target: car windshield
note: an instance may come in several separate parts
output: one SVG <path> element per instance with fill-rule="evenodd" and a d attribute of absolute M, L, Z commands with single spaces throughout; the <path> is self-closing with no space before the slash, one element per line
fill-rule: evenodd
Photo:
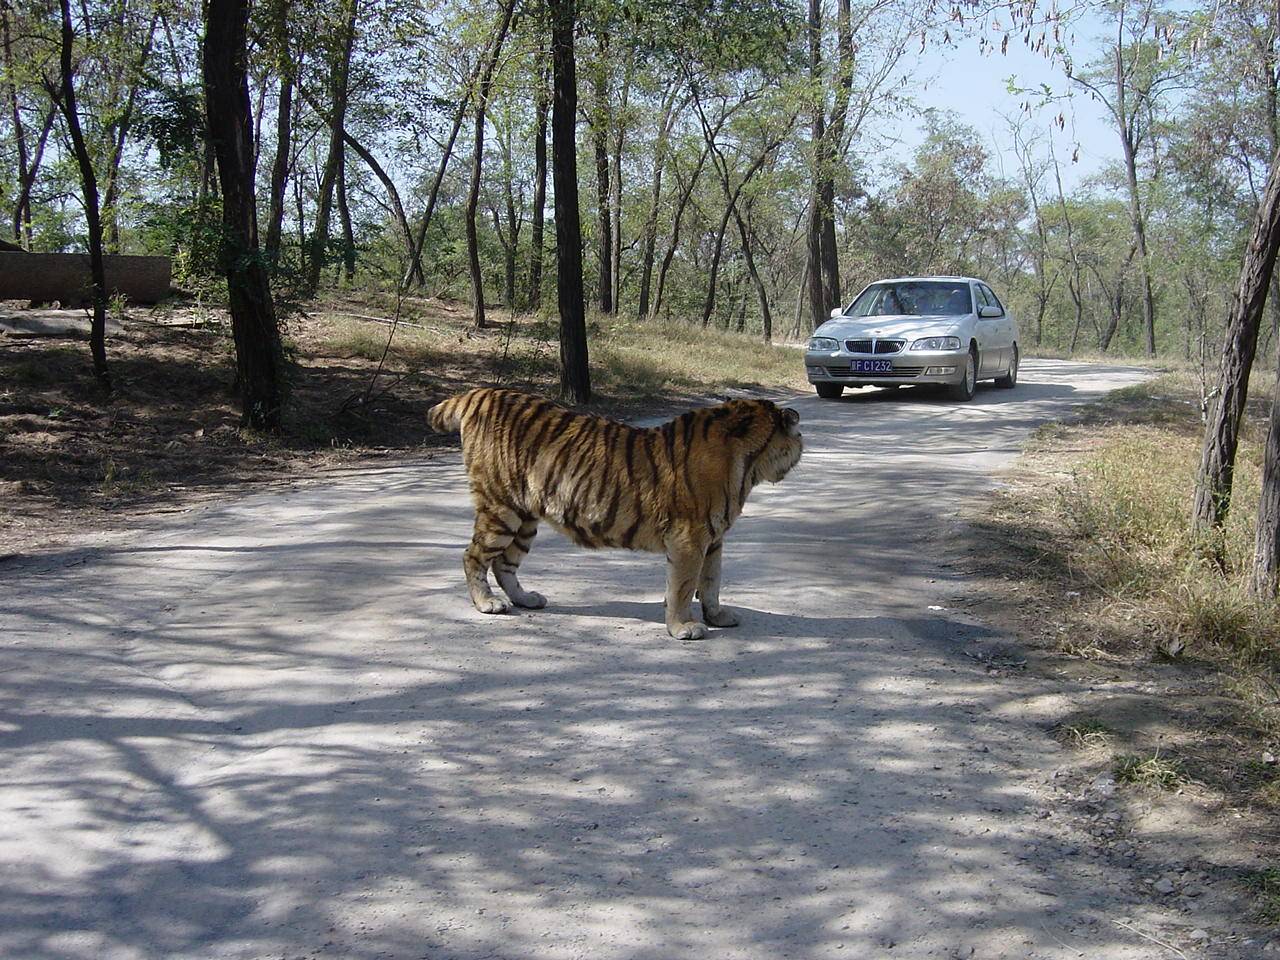
<path fill-rule="evenodd" d="M 860 317 L 906 315 L 916 316 L 968 314 L 972 309 L 968 283 L 947 281 L 907 281 L 874 284 L 866 289 L 845 312 L 845 316 Z"/>

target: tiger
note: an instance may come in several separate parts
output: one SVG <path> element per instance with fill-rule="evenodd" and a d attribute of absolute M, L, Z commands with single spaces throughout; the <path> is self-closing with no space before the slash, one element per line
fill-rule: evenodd
<path fill-rule="evenodd" d="M 752 490 L 759 482 L 779 483 L 800 460 L 803 446 L 797 410 L 762 399 L 738 399 L 683 414 L 659 426 L 643 428 L 593 414 L 576 412 L 550 400 L 512 389 L 480 387 L 452 396 L 427 410 L 429 427 L 440 433 L 459 431 L 475 512 L 474 534 L 464 553 L 463 567 L 472 604 L 480 613 L 505 614 L 510 607 L 492 592 L 487 574 L 491 568 L 501 589 L 515 606 L 537 610 L 547 604 L 544 595 L 524 589 L 516 574 L 544 520 L 578 545 L 589 548 L 613 547 L 666 555 L 665 621 L 670 636 L 682 640 L 704 639 L 707 628 L 691 616 L 691 602 L 696 592 L 705 624 L 723 628 L 736 626 L 740 620 L 720 603 L 723 540 Z"/>

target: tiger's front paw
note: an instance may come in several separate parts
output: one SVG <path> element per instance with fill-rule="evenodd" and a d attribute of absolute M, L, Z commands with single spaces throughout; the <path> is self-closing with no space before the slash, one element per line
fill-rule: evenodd
<path fill-rule="evenodd" d="M 703 620 L 709 625 L 721 628 L 729 628 L 738 626 L 740 622 L 739 618 L 727 608 L 721 607 L 711 611 L 703 609 Z"/>
<path fill-rule="evenodd" d="M 513 601 L 517 606 L 528 609 L 541 609 L 545 607 L 547 602 L 546 597 L 534 591 L 529 591 L 523 593 L 517 597 L 513 597 Z"/>
<path fill-rule="evenodd" d="M 702 624 L 690 621 L 682 623 L 668 624 L 668 631 L 673 638 L 681 640 L 697 640 L 704 639 L 708 633 Z"/>
<path fill-rule="evenodd" d="M 504 614 L 509 611 L 509 607 L 507 603 L 493 596 L 473 601 L 475 607 L 479 612 L 487 614 Z"/>

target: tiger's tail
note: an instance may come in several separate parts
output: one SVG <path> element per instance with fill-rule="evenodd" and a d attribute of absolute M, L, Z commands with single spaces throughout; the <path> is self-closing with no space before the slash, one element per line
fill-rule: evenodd
<path fill-rule="evenodd" d="M 426 415 L 429 426 L 435 431 L 441 433 L 450 433 L 459 431 L 462 424 L 463 415 L 471 398 L 472 390 L 449 398 L 434 405 L 428 410 Z"/>

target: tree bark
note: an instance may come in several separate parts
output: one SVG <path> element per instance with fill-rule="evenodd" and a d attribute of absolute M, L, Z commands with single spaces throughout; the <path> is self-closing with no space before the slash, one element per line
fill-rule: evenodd
<path fill-rule="evenodd" d="M 811 121 L 812 177 L 810 200 L 810 218 L 807 241 L 807 254 L 809 261 L 809 288 L 811 321 L 814 328 L 827 320 L 831 302 L 828 298 L 830 280 L 825 271 L 827 265 L 824 255 L 826 224 L 828 213 L 825 178 L 828 167 L 828 142 L 826 130 L 825 75 L 822 58 L 822 0 L 809 0 L 807 23 L 810 79 L 812 87 Z"/>
<path fill-rule="evenodd" d="M 667 275 L 679 244 L 683 215 L 706 160 L 710 153 L 710 147 L 704 145 L 703 149 L 688 182 L 680 193 L 673 218 L 671 238 L 659 269 L 652 313 L 656 315 L 661 311 Z"/>
<path fill-rule="evenodd" d="M 487 327 L 484 298 L 483 278 L 479 257 L 476 218 L 483 168 L 485 118 L 494 74 L 511 20 L 515 3 L 511 0 L 504 9 L 502 20 L 495 35 L 491 53 L 481 75 L 475 103 L 475 115 L 472 172 L 464 220 L 468 253 L 468 261 L 473 297 L 473 323 L 478 330 Z"/>
<path fill-rule="evenodd" d="M 530 255 L 527 302 L 530 309 L 537 310 L 541 305 L 543 262 L 544 227 L 547 175 L 547 156 L 548 94 L 549 78 L 546 73 L 546 67 L 540 64 L 538 72 L 538 91 L 535 99 L 534 186 L 532 210 Z M 551 56 L 545 48 L 539 54 L 544 63 Z"/>
<path fill-rule="evenodd" d="M 502 142 L 503 152 L 503 179 L 506 214 L 506 235 L 504 240 L 502 230 L 498 231 L 499 239 L 503 241 L 504 251 L 504 296 L 506 305 L 513 310 L 517 307 L 517 285 L 516 280 L 519 232 L 521 224 L 516 208 L 514 192 L 514 182 L 511 134 L 510 129 Z"/>
<path fill-rule="evenodd" d="M 607 314 L 613 311 L 612 242 L 612 227 L 610 205 L 610 172 L 606 123 L 603 117 L 607 116 L 603 78 L 597 78 L 596 93 L 600 115 L 594 120 L 594 150 L 597 179 L 598 226 L 598 301 L 601 312 Z"/>
<path fill-rule="evenodd" d="M 273 0 L 271 7 L 271 29 L 276 43 L 280 77 L 278 90 L 275 153 L 271 168 L 268 225 L 265 242 L 265 253 L 270 267 L 274 272 L 279 262 L 291 146 L 294 81 L 294 68 L 287 49 L 287 20 L 290 0 Z"/>
<path fill-rule="evenodd" d="M 1262 485 L 1256 528 L 1255 553 L 1250 586 L 1253 594 L 1260 599 L 1274 599 L 1280 591 L 1280 368 L 1272 397 L 1269 427 L 1263 462 Z"/>
<path fill-rule="evenodd" d="M 254 187 L 252 124 L 247 75 L 246 37 L 249 11 L 248 0 L 207 0 L 202 64 L 210 141 L 216 155 L 223 210 L 222 268 L 226 275 L 237 360 L 237 374 L 244 424 L 255 429 L 279 430 L 287 388 L 283 355 L 267 271 L 259 250 Z"/>
<path fill-rule="evenodd" d="M 576 16 L 574 0 L 547 0 L 551 19 L 553 78 L 552 141 L 558 289 L 562 373 L 561 393 L 581 404 L 591 400 L 591 390 L 582 277 L 582 251 L 576 161 L 576 122 L 577 102 L 574 36 Z"/>
<path fill-rule="evenodd" d="M 349 131 L 343 129 L 344 144 L 357 154 L 382 185 L 387 194 L 388 203 L 397 226 L 404 240 L 407 260 L 411 263 L 416 246 L 415 240 L 396 184 L 373 154 Z M 307 89 L 300 86 L 295 89 L 299 96 L 315 112 L 328 122 L 323 111 Z"/>
<path fill-rule="evenodd" d="M 741 215 L 735 209 L 734 214 L 739 233 L 748 274 L 756 291 L 762 320 L 763 336 L 765 342 L 772 342 L 772 318 L 767 289 L 758 272 L 752 251 L 751 232 Z"/>
<path fill-rule="evenodd" d="M 619 99 L 619 107 L 610 126 L 613 134 L 611 146 L 610 204 L 612 231 L 610 253 L 612 290 L 611 297 L 613 312 L 621 310 L 621 295 L 622 273 L 621 264 L 623 240 L 622 235 L 623 222 L 622 211 L 622 157 L 626 132 L 625 123 L 629 102 L 629 96 L 634 65 L 634 48 L 628 46 Z"/>
<path fill-rule="evenodd" d="M 343 274 L 347 283 L 354 283 L 356 258 L 356 250 L 354 234 L 348 199 L 346 177 L 345 131 L 343 149 L 339 156 L 338 175 L 335 190 L 343 239 L 342 252 Z"/>
<path fill-rule="evenodd" d="M 139 82 L 150 54 L 158 22 L 158 12 L 152 16 L 135 68 L 131 71 L 133 75 L 128 78 L 129 85 L 119 117 L 108 129 L 111 142 L 103 193 L 103 206 L 106 222 L 106 246 L 113 253 L 120 253 L 120 232 L 118 211 L 119 175 L 137 97 Z"/>
<path fill-rule="evenodd" d="M 345 0 L 347 7 L 347 18 L 341 40 L 341 47 L 330 69 L 330 96 L 333 105 L 330 114 L 331 126 L 329 147 L 321 178 L 303 292 L 306 297 L 314 297 L 319 289 L 321 276 L 326 260 L 332 204 L 343 151 L 343 132 L 347 104 L 349 68 L 355 37 L 359 0 Z"/>
<path fill-rule="evenodd" d="M 100 385 L 109 393 L 111 386 L 105 348 L 105 333 L 107 298 L 103 251 L 103 238 L 97 178 L 80 123 L 76 98 L 72 57 L 74 34 L 68 0 L 60 0 L 61 24 L 60 67 L 60 104 L 80 174 L 87 230 L 92 288 L 92 312 L 90 339 L 90 347 L 95 375 Z"/>
<path fill-rule="evenodd" d="M 1280 152 L 1276 153 L 1270 168 L 1267 183 L 1256 215 L 1253 233 L 1245 253 L 1227 321 L 1217 396 L 1206 427 L 1192 513 L 1193 532 L 1202 538 L 1223 525 L 1229 511 L 1235 458 L 1241 421 L 1246 407 L 1249 379 L 1255 355 L 1259 329 L 1280 243 Z"/>
<path fill-rule="evenodd" d="M 676 92 L 674 86 L 664 99 L 662 117 L 656 142 L 650 203 L 642 238 L 642 254 L 637 315 L 642 318 L 648 316 L 656 248 L 657 226 L 660 210 L 662 191 L 662 181 L 670 135 L 676 116 L 675 106 Z"/>

